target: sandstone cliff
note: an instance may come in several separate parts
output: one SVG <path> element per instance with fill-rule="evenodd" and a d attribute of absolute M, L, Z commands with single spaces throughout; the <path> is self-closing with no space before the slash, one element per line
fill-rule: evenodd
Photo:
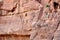
<path fill-rule="evenodd" d="M 0 0 L 0 40 L 60 40 L 60 0 Z"/>

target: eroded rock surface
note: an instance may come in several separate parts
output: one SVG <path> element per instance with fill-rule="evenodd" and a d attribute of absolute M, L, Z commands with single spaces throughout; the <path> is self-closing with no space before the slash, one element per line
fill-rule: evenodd
<path fill-rule="evenodd" d="M 59 34 L 60 27 L 59 29 L 60 25 L 60 0 L 1 0 L 0 3 L 0 40 L 60 40 L 60 36 L 59 38 L 60 34 L 59 36 L 60 32 Z"/>

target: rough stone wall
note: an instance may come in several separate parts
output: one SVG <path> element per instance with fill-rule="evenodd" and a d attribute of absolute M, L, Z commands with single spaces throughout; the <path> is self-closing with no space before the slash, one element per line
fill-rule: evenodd
<path fill-rule="evenodd" d="M 60 40 L 60 0 L 0 0 L 0 40 Z"/>

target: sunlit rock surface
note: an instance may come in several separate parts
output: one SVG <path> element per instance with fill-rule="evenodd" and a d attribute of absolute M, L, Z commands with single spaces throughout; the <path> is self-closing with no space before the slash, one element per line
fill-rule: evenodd
<path fill-rule="evenodd" d="M 59 34 L 60 28 L 60 0 L 0 0 L 0 40 L 60 40 L 60 32 Z"/>

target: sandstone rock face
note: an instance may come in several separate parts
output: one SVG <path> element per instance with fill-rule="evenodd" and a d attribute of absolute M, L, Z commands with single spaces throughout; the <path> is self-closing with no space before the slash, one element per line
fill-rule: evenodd
<path fill-rule="evenodd" d="M 60 40 L 60 32 L 59 34 L 60 28 L 60 0 L 1 0 L 0 3 L 0 40 Z"/>
<path fill-rule="evenodd" d="M 17 0 L 4 0 L 3 3 L 2 9 L 8 10 L 12 10 L 16 5 L 17 4 Z"/>

